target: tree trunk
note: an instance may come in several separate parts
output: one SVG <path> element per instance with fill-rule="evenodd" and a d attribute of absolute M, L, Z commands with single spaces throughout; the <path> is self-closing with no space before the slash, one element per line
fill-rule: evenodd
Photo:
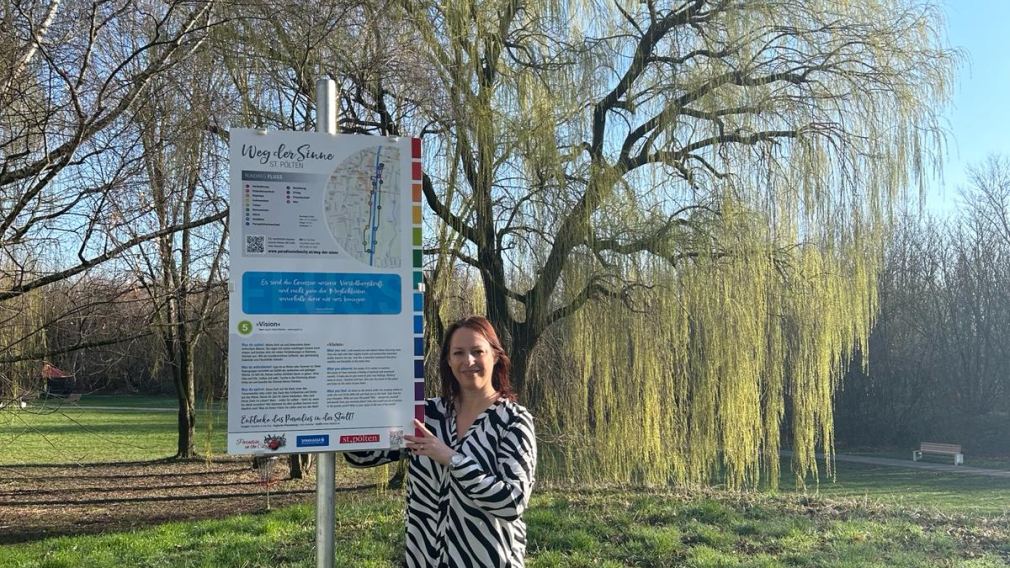
<path fill-rule="evenodd" d="M 194 429 L 195 419 L 193 407 L 180 399 L 178 417 L 178 444 L 176 458 L 190 458 L 194 456 Z"/>
<path fill-rule="evenodd" d="M 525 322 L 517 322 L 500 309 L 494 310 L 489 309 L 488 318 L 499 335 L 506 353 L 511 361 L 512 367 L 510 378 L 514 392 L 518 395 L 523 393 L 525 381 L 530 363 L 532 350 L 542 334 L 542 331 L 535 331 Z M 492 296 L 490 292 L 487 296 L 489 306 L 496 305 L 491 302 Z"/>
<path fill-rule="evenodd" d="M 525 326 L 520 328 L 513 334 L 511 346 L 507 352 L 512 362 L 512 368 L 511 379 L 513 390 L 519 395 L 525 394 L 524 388 L 531 361 L 531 357 L 532 351 L 539 339 L 539 334 L 535 337 L 525 333 Z"/>
<path fill-rule="evenodd" d="M 312 458 L 312 454 L 291 454 L 288 456 L 289 464 L 290 479 L 302 479 L 305 475 L 311 471 L 313 459 Z"/>
<path fill-rule="evenodd" d="M 178 404 L 179 408 L 177 425 L 178 435 L 176 458 L 192 458 L 195 454 L 195 406 L 192 394 L 192 376 L 187 377 L 188 373 L 173 365 L 173 372 L 176 376 L 176 385 Z"/>
<path fill-rule="evenodd" d="M 188 337 L 185 320 L 185 289 L 175 294 L 169 307 L 172 340 L 169 345 L 172 351 L 170 356 L 175 377 L 177 396 L 179 402 L 178 425 L 179 435 L 176 458 L 191 458 L 195 456 L 195 427 L 196 423 L 195 404 L 195 370 L 192 363 L 191 346 Z"/>

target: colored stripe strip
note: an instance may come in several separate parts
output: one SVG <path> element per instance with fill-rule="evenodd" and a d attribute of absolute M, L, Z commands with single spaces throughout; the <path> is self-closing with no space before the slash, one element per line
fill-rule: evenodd
<path fill-rule="evenodd" d="M 423 252 L 419 249 L 415 249 L 413 252 L 413 268 L 421 268 L 422 266 Z"/>
<path fill-rule="evenodd" d="M 417 225 L 421 224 L 422 216 L 422 211 L 420 206 L 413 206 L 413 224 Z"/>
<path fill-rule="evenodd" d="M 421 203 L 422 189 L 422 184 L 414 184 L 412 188 L 412 192 L 413 202 L 417 203 Z"/>
<path fill-rule="evenodd" d="M 423 357 L 424 353 L 424 341 L 423 337 L 414 337 L 414 355 L 418 357 Z"/>
<path fill-rule="evenodd" d="M 422 381 L 416 381 L 415 384 L 415 401 L 423 401 L 425 397 L 425 383 Z"/>
<path fill-rule="evenodd" d="M 413 311 L 419 312 L 423 311 L 423 293 L 417 292 L 413 294 Z"/>
<path fill-rule="evenodd" d="M 423 315 L 414 315 L 414 334 L 423 334 Z"/>
<path fill-rule="evenodd" d="M 411 142 L 412 150 L 412 158 L 418 160 L 421 158 L 421 138 L 413 138 Z"/>
<path fill-rule="evenodd" d="M 424 379 L 424 359 L 414 359 L 414 378 Z"/>
<path fill-rule="evenodd" d="M 415 419 L 421 421 L 423 424 L 425 416 L 425 405 L 423 402 L 415 405 L 415 411 L 414 415 Z M 415 428 L 415 435 L 419 436 L 421 433 L 419 429 Z"/>

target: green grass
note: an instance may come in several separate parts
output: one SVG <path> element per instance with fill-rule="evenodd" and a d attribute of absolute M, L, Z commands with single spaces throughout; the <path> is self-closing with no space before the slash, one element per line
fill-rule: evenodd
<path fill-rule="evenodd" d="M 916 448 L 906 448 L 877 449 L 867 448 L 845 449 L 839 450 L 839 453 L 848 455 L 885 458 L 906 461 L 911 461 L 912 450 Z M 997 469 L 1010 471 L 1010 456 L 992 455 L 981 455 L 966 451 L 964 465 L 969 467 Z M 948 456 L 926 454 L 921 460 L 925 462 L 952 465 L 953 459 Z"/>
<path fill-rule="evenodd" d="M 940 472 L 908 468 L 843 462 L 837 462 L 836 479 L 822 478 L 819 485 L 808 482 L 806 493 L 831 498 L 855 499 L 891 507 L 916 508 L 951 514 L 999 516 L 1010 515 L 1010 478 L 997 478 L 957 473 Z M 779 485 L 784 492 L 793 492 L 794 484 L 790 473 L 784 472 Z M 788 462 L 783 462 L 783 471 L 788 467 Z"/>
<path fill-rule="evenodd" d="M 0 567 L 71 568 L 88 568 L 130 566 L 145 567 L 188 567 L 315 566 L 314 537 L 314 513 L 311 507 L 302 505 L 258 515 L 241 515 L 220 520 L 185 523 L 172 523 L 125 533 L 58 538 L 27 544 L 0 547 Z M 366 496 L 341 496 L 337 515 L 336 566 L 393 566 L 402 554 L 402 508 L 399 498 L 377 498 L 371 493 Z"/>
<path fill-rule="evenodd" d="M 896 512 L 880 514 L 855 506 L 841 509 L 827 501 L 784 496 L 732 495 L 715 492 L 705 495 L 615 492 L 599 492 L 571 495 L 552 493 L 540 497 L 529 514 L 531 566 L 644 566 L 733 567 L 810 566 L 838 567 L 861 566 L 914 567 L 929 566 L 966 566 L 969 560 L 981 561 L 980 566 L 1005 566 L 999 554 L 1009 552 L 1002 543 L 1010 528 L 1004 524 L 995 532 L 990 524 L 978 529 L 957 524 L 936 525 L 936 519 Z M 948 528 L 968 531 L 969 538 L 951 536 Z"/>
<path fill-rule="evenodd" d="M 830 501 L 790 496 L 707 493 L 619 491 L 565 492 L 555 490 L 538 492 L 525 516 L 528 526 L 528 564 L 531 568 L 596 566 L 685 567 L 693 568 L 854 567 L 919 568 L 928 566 L 990 568 L 1005 566 L 1010 554 L 1010 527 L 1006 521 L 974 524 L 949 516 L 931 516 L 900 510 L 882 512 L 857 506 L 840 507 Z M 168 567 L 221 567 L 314 566 L 314 512 L 310 506 L 296 506 L 259 515 L 244 515 L 221 520 L 168 524 L 124 533 L 51 539 L 33 543 L 0 547 L 0 566 L 41 568 L 135 566 Z M 380 495 L 371 493 L 337 496 L 336 535 L 337 566 L 397 567 L 402 554 L 402 496 L 396 493 Z"/>
<path fill-rule="evenodd" d="M 7 409 L 0 412 L 0 465 L 31 464 L 80 463 L 150 460 L 175 455 L 177 440 L 177 412 L 146 410 L 156 408 L 175 408 L 175 399 L 167 397 L 94 397 L 85 395 L 79 405 L 54 405 L 38 401 L 24 411 Z M 196 444 L 199 453 L 223 453 L 226 448 L 227 414 L 219 404 L 208 409 L 198 406 Z M 95 407 L 133 407 L 137 410 L 110 410 Z"/>
<path fill-rule="evenodd" d="M 131 395 L 118 395 L 84 394 L 77 405 L 83 407 L 119 407 L 142 408 L 162 408 L 177 409 L 177 399 L 173 396 Z M 202 409 L 225 410 L 225 401 L 213 401 L 197 400 L 196 406 Z"/>
<path fill-rule="evenodd" d="M 1010 479 L 838 462 L 837 482 L 826 479 L 802 492 L 794 491 L 786 459 L 779 496 L 726 492 L 570 491 L 539 489 L 526 516 L 529 527 L 528 564 L 532 567 L 608 566 L 765 567 L 916 567 L 923 566 L 987 568 L 1010 563 Z M 314 566 L 314 515 L 311 507 L 301 506 L 262 514 L 209 521 L 166 524 L 125 533 L 57 538 L 0 548 L 0 566 L 87 567 L 122 566 Z M 142 410 L 174 406 L 174 399 L 162 397 L 85 397 L 79 407 L 65 406 L 49 413 L 41 408 L 0 412 L 0 465 L 145 460 L 169 456 L 175 451 L 175 413 Z M 396 566 L 402 554 L 402 495 L 340 494 L 337 496 L 337 566 Z M 201 452 L 223 453 L 227 416 L 221 405 L 200 411 L 197 440 Z M 111 406 L 136 408 L 141 411 L 100 409 Z"/>

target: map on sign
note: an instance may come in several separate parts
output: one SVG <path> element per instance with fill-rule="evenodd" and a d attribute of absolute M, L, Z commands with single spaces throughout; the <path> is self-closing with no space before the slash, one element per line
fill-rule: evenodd
<path fill-rule="evenodd" d="M 370 266 L 378 268 L 395 268 L 401 265 L 401 240 L 400 229 L 401 221 L 400 190 L 402 179 L 400 149 L 392 145 L 380 146 L 365 149 L 353 154 L 341 163 L 330 176 L 325 191 L 325 212 L 326 222 L 334 239 L 349 255 Z"/>

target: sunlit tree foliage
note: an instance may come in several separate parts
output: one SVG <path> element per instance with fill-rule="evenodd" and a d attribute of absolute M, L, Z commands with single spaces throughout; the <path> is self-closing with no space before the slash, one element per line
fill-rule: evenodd
<path fill-rule="evenodd" d="M 703 481 L 723 471 L 734 486 L 776 480 L 781 426 L 794 449 L 798 476 L 816 471 L 815 448 L 832 449 L 832 396 L 852 349 L 865 345 L 875 308 L 875 276 L 889 203 L 922 180 L 942 143 L 935 113 L 946 96 L 954 57 L 941 45 L 938 14 L 927 5 L 903 1 L 856 2 L 776 0 L 741 3 L 699 0 L 671 3 L 438 2 L 407 5 L 427 60 L 437 75 L 438 97 L 433 108 L 425 196 L 437 220 L 438 249 L 481 274 L 485 310 L 508 339 L 521 386 L 540 381 L 535 405 L 547 430 L 556 436 L 574 470 L 621 479 Z M 530 366 L 539 339 L 552 327 L 566 331 L 578 382 L 545 360 Z M 434 273 L 429 291 L 438 299 L 447 271 Z"/>

